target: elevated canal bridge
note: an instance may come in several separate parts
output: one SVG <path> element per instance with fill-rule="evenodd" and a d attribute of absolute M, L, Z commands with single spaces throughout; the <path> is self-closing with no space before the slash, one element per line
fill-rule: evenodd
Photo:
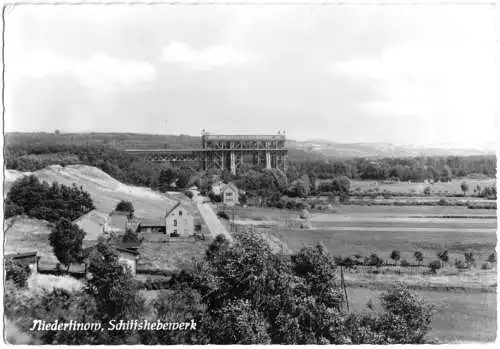
<path fill-rule="evenodd" d="M 287 151 L 285 148 L 285 143 L 286 139 L 285 134 L 267 135 L 219 135 L 213 134 L 203 131 L 201 138 L 202 148 L 180 149 L 126 149 L 125 152 L 135 156 L 139 156 L 143 158 L 147 161 L 156 162 L 166 162 L 175 163 L 196 162 L 201 163 L 203 170 L 215 169 L 223 171 L 228 170 L 235 175 L 243 163 L 250 163 L 261 168 L 276 168 L 286 172 Z"/>

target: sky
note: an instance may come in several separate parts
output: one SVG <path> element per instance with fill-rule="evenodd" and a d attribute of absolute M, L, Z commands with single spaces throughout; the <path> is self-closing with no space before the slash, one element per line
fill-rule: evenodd
<path fill-rule="evenodd" d="M 480 148 L 499 137 L 498 118 L 495 111 L 496 65 L 495 48 L 495 14 L 492 6 L 478 5 L 391 5 L 310 6 L 281 5 L 181 6 L 177 5 L 135 6 L 120 5 L 106 6 L 43 6 L 23 5 L 8 9 L 5 18 L 5 131 L 122 132 L 199 135 L 202 129 L 219 134 L 272 134 L 285 129 L 287 137 L 298 140 L 322 139 L 337 142 L 377 142 L 431 146 L 439 145 Z"/>

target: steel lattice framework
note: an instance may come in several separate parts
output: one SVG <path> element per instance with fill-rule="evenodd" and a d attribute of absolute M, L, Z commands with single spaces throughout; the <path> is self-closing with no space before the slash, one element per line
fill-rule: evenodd
<path fill-rule="evenodd" d="M 169 162 L 173 163 L 200 162 L 204 170 L 215 169 L 223 171 L 228 170 L 235 174 L 239 171 L 240 167 L 245 163 L 245 159 L 251 158 L 252 165 L 264 168 L 276 168 L 286 172 L 287 152 L 285 145 L 286 138 L 285 134 L 269 135 L 216 135 L 203 132 L 201 138 L 202 148 L 173 150 L 169 149 L 127 149 L 126 152 L 133 155 L 140 156 L 148 161 L 155 162 Z"/>

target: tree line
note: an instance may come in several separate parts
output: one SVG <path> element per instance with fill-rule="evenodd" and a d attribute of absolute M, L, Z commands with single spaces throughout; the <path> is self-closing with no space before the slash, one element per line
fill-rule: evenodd
<path fill-rule="evenodd" d="M 491 177 L 496 177 L 496 156 L 492 155 L 483 156 L 426 156 L 407 158 L 385 158 L 381 159 L 365 158 L 358 158 L 334 161 L 316 160 L 289 160 L 286 176 L 289 184 L 307 174 L 312 180 L 319 179 L 331 179 L 342 176 L 352 179 L 416 181 L 432 180 L 448 181 L 456 177 L 462 177 L 475 174 Z M 160 187 L 167 188 L 171 183 L 165 184 L 166 178 L 160 178 L 160 174 L 165 165 L 145 162 L 141 159 L 127 154 L 112 146 L 103 144 L 85 145 L 29 144 L 18 143 L 6 147 L 5 156 L 6 168 L 22 171 L 35 171 L 54 164 L 66 165 L 75 163 L 75 158 L 82 164 L 98 167 L 113 177 L 125 183 L 156 188 Z M 190 167 L 185 167 L 180 173 L 188 172 L 201 173 L 200 164 L 194 164 Z M 252 166 L 245 165 L 241 172 L 251 170 Z M 189 180 L 182 177 L 181 182 Z"/>
<path fill-rule="evenodd" d="M 102 238 L 88 258 L 88 271 L 90 276 L 80 290 L 70 291 L 57 288 L 39 293 L 28 293 L 22 283 L 7 282 L 5 296 L 5 315 L 22 332 L 31 334 L 33 344 L 273 344 L 412 344 L 428 342 L 427 334 L 431 328 L 432 308 L 410 292 L 403 284 L 394 285 L 381 295 L 381 311 L 368 310 L 361 313 L 346 310 L 346 300 L 336 276 L 335 261 L 322 245 L 305 247 L 290 256 L 273 253 L 267 242 L 257 234 L 247 232 L 236 234 L 234 243 L 230 243 L 222 235 L 215 238 L 207 249 L 205 254 L 176 276 L 169 288 L 161 291 L 148 302 L 139 291 L 140 283 L 133 279 L 129 269 L 121 265 L 113 248 Z M 106 325 L 111 321 L 139 319 L 159 319 L 164 322 L 193 320 L 197 324 L 195 331 L 109 331 Z M 86 322 L 101 322 L 104 327 L 104 331 L 27 331 L 32 327 L 34 319 Z"/>

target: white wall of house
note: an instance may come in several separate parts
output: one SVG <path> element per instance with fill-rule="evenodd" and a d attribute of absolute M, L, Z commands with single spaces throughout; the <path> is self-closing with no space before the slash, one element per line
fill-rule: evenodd
<path fill-rule="evenodd" d="M 132 275 L 136 275 L 136 256 L 123 252 L 119 252 L 119 256 L 118 261 L 120 264 L 125 265 L 129 267 L 132 273 Z"/>
<path fill-rule="evenodd" d="M 239 196 L 238 191 L 230 187 L 226 187 L 226 188 L 222 193 L 222 199 L 224 204 L 230 206 L 234 206 L 234 205 L 239 203 Z"/>
<path fill-rule="evenodd" d="M 182 206 L 178 206 L 171 212 L 165 217 L 166 225 L 166 234 L 169 235 L 173 233 L 179 234 L 181 236 L 189 236 L 194 234 L 194 220 L 192 215 Z"/>

